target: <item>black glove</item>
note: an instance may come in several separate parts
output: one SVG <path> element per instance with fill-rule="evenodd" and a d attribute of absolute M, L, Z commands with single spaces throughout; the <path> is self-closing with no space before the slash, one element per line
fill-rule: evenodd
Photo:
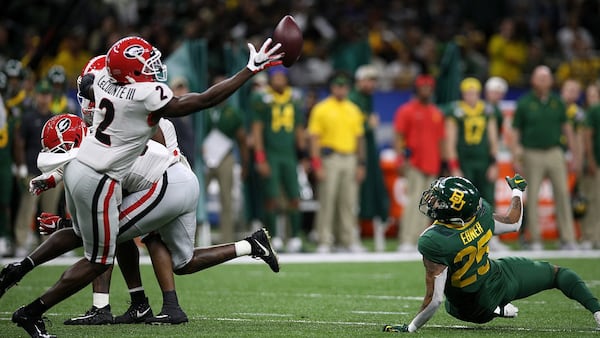
<path fill-rule="evenodd" d="M 84 75 L 79 77 L 78 76 L 77 82 L 79 95 L 93 102 L 94 101 L 94 97 L 92 87 L 95 77 L 96 76 L 92 73 L 88 73 Z"/>

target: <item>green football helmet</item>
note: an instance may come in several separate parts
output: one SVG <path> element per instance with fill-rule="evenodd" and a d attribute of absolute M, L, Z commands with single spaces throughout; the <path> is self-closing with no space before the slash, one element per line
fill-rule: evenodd
<path fill-rule="evenodd" d="M 443 177 L 436 180 L 432 183 L 429 189 L 423 192 L 419 205 L 419 209 L 422 213 L 431 218 L 439 221 L 451 223 L 463 223 L 470 219 L 478 210 L 480 206 L 480 194 L 477 188 L 466 178 L 453 176 L 455 177 Z"/>

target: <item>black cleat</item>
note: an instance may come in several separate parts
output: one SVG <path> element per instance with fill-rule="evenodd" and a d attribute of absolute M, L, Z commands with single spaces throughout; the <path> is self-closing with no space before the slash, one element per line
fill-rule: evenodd
<path fill-rule="evenodd" d="M 145 323 L 155 325 L 174 325 L 188 322 L 188 318 L 184 311 L 179 307 L 176 308 L 164 309 L 156 316 L 152 317 L 146 319 Z"/>
<path fill-rule="evenodd" d="M 22 279 L 25 274 L 23 270 L 22 266 L 20 262 L 15 262 L 17 263 L 12 263 L 5 266 L 0 273 L 0 297 L 2 297 L 5 292 L 10 288 L 18 283 Z"/>
<path fill-rule="evenodd" d="M 106 305 L 105 307 L 99 308 L 94 306 L 89 310 L 82 316 L 69 319 L 64 322 L 64 325 L 101 325 L 112 324 L 114 319 L 111 312 L 110 305 Z"/>
<path fill-rule="evenodd" d="M 153 317 L 153 313 L 148 301 L 147 297 L 144 302 L 134 304 L 132 303 L 128 309 L 123 315 L 117 316 L 113 319 L 115 324 L 128 324 L 143 323 L 148 318 Z"/>
<path fill-rule="evenodd" d="M 25 313 L 24 307 L 22 307 L 13 313 L 12 317 L 12 321 L 22 328 L 33 338 L 56 338 L 56 335 L 52 335 L 48 333 L 45 328 L 44 319 L 40 316 L 32 316 Z"/>
<path fill-rule="evenodd" d="M 273 272 L 279 272 L 280 268 L 279 266 L 277 254 L 272 247 L 270 240 L 270 235 L 266 229 L 262 228 L 253 233 L 250 237 L 245 238 L 251 245 L 251 256 L 254 258 L 259 258 L 266 262 L 269 266 Z"/>

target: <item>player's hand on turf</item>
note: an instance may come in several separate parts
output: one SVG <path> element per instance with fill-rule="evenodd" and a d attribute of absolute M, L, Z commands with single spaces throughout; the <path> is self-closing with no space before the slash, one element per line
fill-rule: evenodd
<path fill-rule="evenodd" d="M 409 332 L 408 325 L 406 324 L 397 324 L 395 325 L 384 325 L 383 330 L 383 332 Z"/>
<path fill-rule="evenodd" d="M 37 216 L 38 226 L 38 230 L 40 234 L 45 235 L 49 235 L 53 233 L 60 228 L 60 221 L 63 219 L 59 216 L 50 213 L 42 212 L 38 218 Z"/>
<path fill-rule="evenodd" d="M 249 53 L 250 52 L 247 68 L 254 73 L 260 72 L 265 69 L 282 63 L 281 59 L 285 53 L 276 53 L 281 46 L 280 42 L 271 47 L 272 38 L 268 38 L 263 44 L 258 52 L 256 51 L 255 46 L 248 42 Z"/>
<path fill-rule="evenodd" d="M 520 174 L 516 173 L 514 177 L 511 178 L 508 176 L 505 177 L 506 180 L 511 189 L 517 189 L 524 192 L 527 185 L 526 181 Z"/>
<path fill-rule="evenodd" d="M 58 179 L 58 173 L 53 173 L 49 175 L 42 174 L 32 179 L 29 183 L 29 192 L 33 195 L 39 195 L 43 192 L 50 189 L 55 187 Z"/>

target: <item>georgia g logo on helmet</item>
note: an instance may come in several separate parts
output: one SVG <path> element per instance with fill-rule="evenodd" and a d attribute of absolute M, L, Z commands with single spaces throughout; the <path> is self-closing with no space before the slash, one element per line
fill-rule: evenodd
<path fill-rule="evenodd" d="M 71 124 L 71 120 L 68 118 L 63 118 L 57 123 L 56 127 L 58 132 L 61 134 L 68 130 L 70 128 Z"/>
<path fill-rule="evenodd" d="M 136 44 L 137 45 L 132 45 L 126 48 L 123 54 L 126 58 L 133 59 L 137 59 L 143 55 L 144 51 L 144 47 Z"/>

